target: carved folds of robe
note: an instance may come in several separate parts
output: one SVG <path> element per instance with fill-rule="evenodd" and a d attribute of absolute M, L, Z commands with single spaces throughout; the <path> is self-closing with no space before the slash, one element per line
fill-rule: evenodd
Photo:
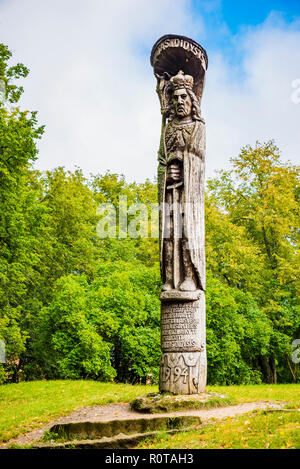
<path fill-rule="evenodd" d="M 170 224 L 172 227 L 172 218 L 165 205 L 170 203 L 171 198 L 167 180 L 168 168 L 170 164 L 177 164 L 181 167 L 183 183 L 179 190 L 180 209 L 183 216 L 183 242 L 188 250 L 197 289 L 205 290 L 205 252 L 204 213 L 204 182 L 205 176 L 204 172 L 205 164 L 205 121 L 201 118 L 187 123 L 181 123 L 174 120 L 169 120 L 162 135 L 161 150 L 159 157 L 158 175 L 160 212 L 160 260 L 162 280 L 166 282 L 166 254 L 167 244 L 164 240 L 170 238 Z"/>

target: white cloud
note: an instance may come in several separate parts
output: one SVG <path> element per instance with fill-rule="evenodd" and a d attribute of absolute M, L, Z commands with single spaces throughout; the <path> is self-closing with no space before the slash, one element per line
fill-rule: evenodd
<path fill-rule="evenodd" d="M 0 2 L 0 19 L 1 41 L 7 44 L 12 51 L 14 61 L 21 61 L 31 69 L 30 77 L 24 83 L 25 91 L 22 103 L 26 108 L 39 111 L 39 121 L 46 124 L 46 131 L 39 145 L 40 153 L 37 168 L 49 169 L 62 164 L 73 170 L 75 165 L 82 167 L 86 173 L 103 172 L 107 169 L 124 174 L 131 180 L 141 181 L 148 177 L 153 178 L 156 172 L 156 155 L 159 141 L 160 125 L 159 106 L 155 91 L 155 82 L 149 60 L 149 52 L 156 39 L 166 33 L 184 34 L 202 42 L 207 35 L 203 20 L 191 16 L 189 0 L 116 0 L 108 2 L 104 0 L 55 0 L 42 2 L 38 0 L 8 0 Z M 300 77 L 299 63 L 300 45 L 299 30 L 288 29 L 285 24 L 267 23 L 259 28 L 242 33 L 236 42 L 243 52 L 244 81 L 237 81 L 237 70 L 219 53 L 209 54 L 209 67 L 203 105 L 203 114 L 207 121 L 208 146 L 207 151 L 207 173 L 210 177 L 215 169 L 225 167 L 230 156 L 236 155 L 242 145 L 274 137 L 286 156 L 295 159 L 299 154 L 299 141 L 296 126 L 299 121 L 300 106 L 291 101 L 292 81 Z"/>
<path fill-rule="evenodd" d="M 118 0 L 107 2 L 103 0 L 71 1 L 11 0 L 0 4 L 0 17 L 1 39 L 14 52 L 14 61 L 21 61 L 30 67 L 31 73 L 25 84 L 25 92 L 21 103 L 29 109 L 39 110 L 39 121 L 46 124 L 46 131 L 40 144 L 39 168 L 46 169 L 61 165 L 72 168 L 77 164 L 87 172 L 102 172 L 108 169 L 128 175 L 130 179 L 142 180 L 148 177 L 153 178 L 156 172 L 156 156 L 159 139 L 160 123 L 159 106 L 155 91 L 155 81 L 149 61 L 142 52 L 142 48 L 150 47 L 161 34 L 175 31 L 180 33 L 187 30 L 191 21 L 187 6 L 189 1 L 155 0 Z M 202 24 L 193 24 L 191 34 L 198 32 Z"/>
<path fill-rule="evenodd" d="M 256 28 L 251 28 L 238 35 L 235 42 L 243 56 L 239 68 L 233 67 L 219 54 L 210 55 L 210 63 L 207 79 L 207 85 L 203 102 L 203 112 L 207 119 L 208 159 L 213 157 L 213 163 L 207 162 L 208 168 L 217 168 L 228 167 L 229 158 L 238 154 L 240 148 L 248 143 L 254 145 L 256 140 L 265 141 L 273 138 L 282 152 L 282 159 L 285 161 L 289 159 L 294 163 L 300 162 L 300 137 L 299 133 L 300 105 L 295 105 L 292 99 L 293 88 L 292 84 L 295 79 L 300 78 L 300 30 L 298 21 L 288 27 L 275 16 L 271 15 L 264 24 Z"/>

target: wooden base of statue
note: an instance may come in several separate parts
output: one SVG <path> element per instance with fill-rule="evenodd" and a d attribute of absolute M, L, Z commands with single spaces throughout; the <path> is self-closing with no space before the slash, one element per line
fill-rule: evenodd
<path fill-rule="evenodd" d="M 197 394 L 205 392 L 207 368 L 206 355 L 205 302 L 205 293 L 200 290 L 193 292 L 183 292 L 176 290 L 161 293 L 161 342 L 162 352 L 160 368 L 160 392 L 169 392 L 175 394 Z"/>

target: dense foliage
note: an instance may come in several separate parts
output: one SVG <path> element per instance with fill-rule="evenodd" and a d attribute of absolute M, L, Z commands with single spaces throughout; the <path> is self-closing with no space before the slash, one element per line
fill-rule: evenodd
<path fill-rule="evenodd" d="M 0 382 L 17 381 L 21 379 L 80 378 L 134 382 L 145 381 L 150 374 L 157 381 L 160 355 L 160 333 L 158 239 L 149 235 L 157 229 L 155 206 L 157 202 L 156 183 L 128 184 L 123 176 L 107 173 L 86 179 L 80 170 L 69 172 L 60 167 L 41 174 L 31 166 L 37 155 L 36 143 L 44 128 L 38 126 L 35 113 L 22 112 L 16 105 L 23 88 L 15 86 L 16 79 L 27 76 L 28 70 L 22 65 L 8 68 L 10 52 L 0 44 L 0 78 L 6 85 L 6 99 L 0 106 L 0 338 L 6 345 L 6 364 L 0 364 Z M 206 202 L 207 306 L 208 379 L 211 384 L 220 384 L 297 381 L 297 366 L 291 361 L 292 341 L 300 337 L 299 284 L 299 259 L 297 255 L 299 214 L 299 190 L 295 166 L 280 163 L 279 152 L 273 141 L 243 148 L 239 156 L 232 159 L 232 169 L 209 181 Z M 116 228 L 110 231 L 111 237 L 99 238 L 100 222 L 116 220 Z M 101 204 L 116 209 L 109 219 Z M 125 228 L 130 225 L 135 228 L 138 236 L 129 236 Z M 130 208 L 128 214 L 122 205 L 125 201 Z"/>

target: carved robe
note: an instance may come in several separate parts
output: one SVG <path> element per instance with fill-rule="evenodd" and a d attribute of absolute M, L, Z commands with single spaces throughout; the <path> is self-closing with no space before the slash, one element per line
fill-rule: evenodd
<path fill-rule="evenodd" d="M 163 256 L 164 245 L 163 241 L 165 230 L 165 209 L 164 205 L 166 196 L 166 182 L 167 166 L 174 158 L 183 161 L 183 188 L 182 205 L 184 216 L 184 230 L 188 245 L 191 261 L 197 280 L 197 288 L 205 291 L 205 243 L 204 220 L 204 186 L 205 176 L 204 172 L 205 164 L 205 121 L 202 119 L 193 121 L 186 130 L 181 128 L 185 125 L 181 123 L 176 124 L 172 121 L 167 123 L 166 127 L 162 130 L 162 138 L 158 157 L 159 161 L 158 171 L 159 203 L 161 208 L 160 215 L 160 257 L 161 273 L 163 281 L 165 281 L 164 254 Z"/>

